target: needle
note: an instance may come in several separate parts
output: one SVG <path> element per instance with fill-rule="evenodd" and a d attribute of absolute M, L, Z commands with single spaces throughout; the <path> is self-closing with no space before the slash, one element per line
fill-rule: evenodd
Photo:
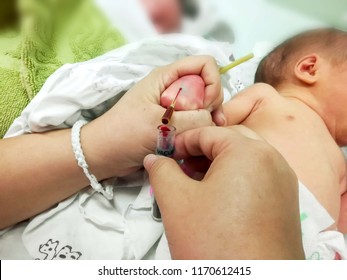
<path fill-rule="evenodd" d="M 182 90 L 182 88 L 180 88 L 174 99 L 171 104 L 167 109 L 162 117 L 162 123 L 166 125 L 167 124 L 169 123 L 173 114 L 175 107 L 177 99 Z"/>

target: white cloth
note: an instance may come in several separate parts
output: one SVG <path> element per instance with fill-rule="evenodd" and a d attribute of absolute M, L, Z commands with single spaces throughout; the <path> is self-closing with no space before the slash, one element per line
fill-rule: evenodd
<path fill-rule="evenodd" d="M 24 110 L 19 118 L 17 118 L 4 137 L 11 137 L 30 132 L 41 132 L 53 129 L 70 127 L 79 119 L 91 120 L 103 114 L 119 100 L 123 94 L 156 67 L 166 65 L 186 56 L 195 55 L 212 55 L 221 66 L 229 63 L 229 55 L 231 51 L 231 45 L 226 43 L 220 43 L 208 41 L 201 38 L 188 35 L 166 35 L 143 40 L 137 43 L 130 44 L 110 52 L 100 57 L 86 62 L 66 65 L 57 70 L 46 82 L 40 92 Z M 226 73 L 222 77 L 225 95 L 229 95 L 234 91 L 230 81 L 230 74 Z"/>
<path fill-rule="evenodd" d="M 326 229 L 332 226 L 335 222 L 331 217 L 326 210 L 318 201 L 314 196 L 303 184 L 299 182 L 299 197 L 300 213 L 303 245 L 305 253 L 307 259 L 326 260 L 334 260 L 338 255 L 342 259 L 347 259 L 347 248 L 346 241 L 343 234 L 337 231 L 327 230 Z"/>
<path fill-rule="evenodd" d="M 23 258 L 31 257 L 37 259 L 127 259 L 162 258 L 167 255 L 168 249 L 164 241 L 160 242 L 163 231 L 162 224 L 154 221 L 151 216 L 152 199 L 149 190 L 149 184 L 143 179 L 143 173 L 139 172 L 127 178 L 111 179 L 103 183 L 114 186 L 114 199 L 109 201 L 89 188 L 61 202 L 58 206 L 35 217 L 25 226 L 15 227 L 11 230 L 0 232 L 0 248 L 20 248 L 29 254 L 23 253 Z M 149 39 L 128 45 L 87 62 L 64 66 L 51 76 L 38 94 L 9 129 L 6 138 L 31 132 L 41 132 L 53 129 L 70 127 L 79 119 L 91 120 L 103 114 L 129 89 L 156 67 L 171 63 L 180 58 L 192 55 L 212 55 L 220 65 L 229 64 L 230 44 L 212 42 L 196 37 L 185 35 L 170 35 Z M 6 250 L 0 251 L 0 259 L 22 258 Z M 232 90 L 228 75 L 224 75 L 223 79 L 226 92 L 230 94 Z M 22 234 L 23 247 L 20 239 L 15 244 L 12 240 Z"/>
<path fill-rule="evenodd" d="M 39 215 L 30 222 L 23 234 L 23 241 L 27 250 L 32 257 L 39 259 L 61 259 L 60 252 L 64 247 L 69 246 L 69 255 L 62 258 L 70 258 L 71 254 L 77 255 L 79 259 L 143 259 L 160 238 L 163 232 L 162 223 L 155 222 L 151 217 L 152 200 L 150 195 L 148 183 L 144 184 L 142 180 L 130 178 L 131 186 L 126 186 L 123 182 L 111 183 L 116 186 L 114 199 L 110 201 L 90 188 L 83 191 L 61 203 L 55 208 Z M 51 243 L 57 244 L 53 250 L 49 251 L 45 247 L 52 247 Z"/>
<path fill-rule="evenodd" d="M 345 148 L 342 148 L 342 150 L 344 154 L 346 160 L 347 162 L 347 147 L 343 147 Z"/>
<path fill-rule="evenodd" d="M 149 259 L 171 259 L 168 243 L 161 223 L 154 222 L 151 218 L 151 199 L 148 182 L 143 180 L 143 174 L 140 172 L 122 180 L 118 184 L 113 201 L 109 201 L 99 194 L 90 189 L 83 191 L 61 203 L 55 208 L 34 218 L 28 225 L 22 223 L 10 231 L 0 236 L 0 259 L 26 259 L 30 258 L 43 259 L 136 259 L 144 258 Z M 336 252 L 342 260 L 347 258 L 346 251 L 347 245 L 343 235 L 336 231 L 324 231 L 335 222 L 303 183 L 299 183 L 299 199 L 303 244 L 306 258 L 312 260 L 331 260 L 336 258 Z M 21 234 L 25 247 L 19 243 Z M 132 201 L 136 196 L 136 200 Z"/>

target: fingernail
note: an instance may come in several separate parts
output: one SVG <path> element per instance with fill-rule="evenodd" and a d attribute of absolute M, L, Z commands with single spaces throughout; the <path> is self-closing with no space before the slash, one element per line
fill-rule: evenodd
<path fill-rule="evenodd" d="M 159 157 L 158 156 L 153 154 L 150 154 L 146 156 L 144 160 L 144 164 L 147 165 L 151 165 L 157 160 L 158 160 Z"/>
<path fill-rule="evenodd" d="M 220 111 L 216 117 L 218 122 L 218 125 L 223 126 L 225 126 L 227 122 L 224 113 L 221 112 Z"/>

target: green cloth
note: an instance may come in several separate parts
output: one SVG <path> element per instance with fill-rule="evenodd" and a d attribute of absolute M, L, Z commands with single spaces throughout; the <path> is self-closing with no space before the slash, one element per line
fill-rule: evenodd
<path fill-rule="evenodd" d="M 89 60 L 124 44 L 125 40 L 119 32 L 115 30 L 94 4 L 92 0 L 47 0 L 43 1 L 31 0 L 20 0 L 19 5 L 21 25 L 20 31 L 12 30 L 0 33 L 0 138 L 2 138 L 14 119 L 18 117 L 27 104 L 32 100 L 39 91 L 48 77 L 55 71 L 64 64 Z"/>

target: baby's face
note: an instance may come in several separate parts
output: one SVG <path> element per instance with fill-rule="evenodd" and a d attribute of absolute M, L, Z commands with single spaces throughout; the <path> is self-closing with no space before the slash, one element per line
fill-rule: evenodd
<path fill-rule="evenodd" d="M 150 19 L 154 25 L 159 34 L 167 33 L 178 32 L 181 26 L 182 12 L 179 0 L 141 0 L 142 3 Z"/>

